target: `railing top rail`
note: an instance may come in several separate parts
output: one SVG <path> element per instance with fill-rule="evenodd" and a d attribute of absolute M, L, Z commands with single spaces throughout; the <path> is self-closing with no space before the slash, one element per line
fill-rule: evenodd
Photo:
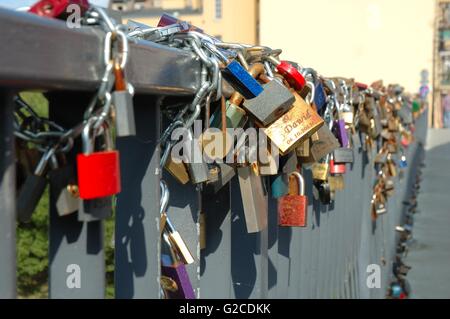
<path fill-rule="evenodd" d="M 94 91 L 99 85 L 104 69 L 102 59 L 104 32 L 96 28 L 86 27 L 75 29 L 69 29 L 64 21 L 55 20 L 44 18 L 27 13 L 0 8 L 0 86 L 5 87 L 22 89 L 26 88 L 41 89 L 56 89 L 86 91 Z M 200 82 L 200 63 L 192 53 L 166 47 L 147 41 L 130 41 L 130 56 L 127 68 L 127 79 L 135 88 L 137 93 L 165 95 L 189 95 L 195 93 Z"/>

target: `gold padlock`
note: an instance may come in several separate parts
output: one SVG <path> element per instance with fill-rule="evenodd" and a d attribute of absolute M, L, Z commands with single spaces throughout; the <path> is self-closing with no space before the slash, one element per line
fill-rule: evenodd
<path fill-rule="evenodd" d="M 200 249 L 202 250 L 206 248 L 206 214 L 202 211 L 200 211 L 199 218 L 199 241 Z"/>
<path fill-rule="evenodd" d="M 279 149 L 281 154 L 284 155 L 290 152 L 316 132 L 323 126 L 324 121 L 314 109 L 310 105 L 305 102 L 301 96 L 294 91 L 290 91 L 295 97 L 295 101 L 291 109 L 281 117 L 268 127 L 263 130 L 270 139 Z"/>
<path fill-rule="evenodd" d="M 166 163 L 165 167 L 168 172 L 179 182 L 183 185 L 187 184 L 189 182 L 190 178 L 186 167 L 184 163 L 183 162 L 177 163 L 173 161 L 171 156 L 169 156 Z"/>
<path fill-rule="evenodd" d="M 345 189 L 345 185 L 344 176 L 342 175 L 334 175 L 328 177 L 328 182 L 330 186 L 331 191 L 341 191 Z"/>
<path fill-rule="evenodd" d="M 297 157 L 299 157 L 306 158 L 310 156 L 310 139 L 308 138 L 298 147 L 296 149 L 296 153 Z"/>
<path fill-rule="evenodd" d="M 314 163 L 312 166 L 312 171 L 313 179 L 315 180 L 322 181 L 326 182 L 328 178 L 329 168 L 329 164 L 327 163 Z"/>

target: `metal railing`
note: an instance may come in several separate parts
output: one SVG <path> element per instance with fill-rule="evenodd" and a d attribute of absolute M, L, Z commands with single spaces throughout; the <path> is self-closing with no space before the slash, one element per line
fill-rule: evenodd
<path fill-rule="evenodd" d="M 392 266 L 396 245 L 395 226 L 400 223 L 403 212 L 402 201 L 408 197 L 417 163 L 411 162 L 402 179 L 397 181 L 396 196 L 390 199 L 388 205 L 389 213 L 372 222 L 370 212 L 370 201 L 375 174 L 373 166 L 362 153 L 356 153 L 354 165 L 345 177 L 346 190 L 337 194 L 334 206 L 321 206 L 313 197 L 311 187 L 307 187 L 307 195 L 310 199 L 307 229 L 279 228 L 277 221 L 277 202 L 268 195 L 269 227 L 259 234 L 247 234 L 237 178 L 215 195 L 202 196 L 201 207 L 207 215 L 206 224 L 207 247 L 200 252 L 198 239 L 200 203 L 196 187 L 179 185 L 169 174 L 163 173 L 171 192 L 171 201 L 168 209 L 171 219 L 196 257 L 196 262 L 186 268 L 199 298 L 383 298 L 392 276 Z M 49 101 L 50 118 L 69 128 L 80 121 L 90 96 L 99 84 L 102 73 L 101 62 L 104 36 L 101 31 L 88 28 L 73 30 L 66 28 L 64 23 L 26 14 L 0 9 L 0 41 L 5 44 L 0 49 L 0 298 L 16 298 L 15 195 L 14 141 L 12 122 L 12 97 L 15 92 L 26 89 L 46 90 Z M 200 82 L 200 64 L 191 53 L 146 42 L 131 43 L 127 78 L 136 88 L 135 105 L 137 137 L 118 138 L 117 147 L 121 155 L 122 193 L 118 194 L 115 218 L 115 298 L 159 298 L 160 253 L 159 212 L 159 147 L 160 123 L 159 96 L 182 98 L 194 94 Z M 55 202 L 51 199 L 49 213 L 49 298 L 104 298 L 105 292 L 103 222 L 80 223 L 75 216 L 58 217 Z M 366 269 L 372 263 L 382 267 L 382 288 L 370 290 L 366 284 Z M 81 288 L 72 288 L 67 285 L 67 267 L 73 264 L 79 265 L 81 270 Z M 423 141 L 426 133 L 426 116 L 422 116 L 417 123 L 418 142 Z M 420 149 L 416 143 L 408 148 L 408 158 L 413 160 Z M 304 174 L 307 185 L 311 185 L 311 173 L 305 169 Z M 70 156 L 76 156 L 77 147 Z"/>

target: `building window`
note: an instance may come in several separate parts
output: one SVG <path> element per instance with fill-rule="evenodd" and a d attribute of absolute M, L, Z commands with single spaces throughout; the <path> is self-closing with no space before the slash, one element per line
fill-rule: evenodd
<path fill-rule="evenodd" d="M 221 19 L 222 17 L 222 0 L 215 0 L 215 18 L 217 19 Z"/>

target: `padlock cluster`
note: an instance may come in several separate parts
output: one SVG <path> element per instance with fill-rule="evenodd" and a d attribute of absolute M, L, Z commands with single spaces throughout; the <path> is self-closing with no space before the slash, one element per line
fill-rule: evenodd
<path fill-rule="evenodd" d="M 416 177 L 409 194 L 409 198 L 403 202 L 404 207 L 401 221 L 401 225 L 396 226 L 396 230 L 398 234 L 399 239 L 396 251 L 396 258 L 393 265 L 393 271 L 394 279 L 391 284 L 387 297 L 389 299 L 406 299 L 411 297 L 411 287 L 407 278 L 408 274 L 412 267 L 404 263 L 404 259 L 407 258 L 409 252 L 409 248 L 415 244 L 416 242 L 413 236 L 413 231 L 415 215 L 418 213 L 418 203 L 417 199 L 420 192 L 422 177 L 422 168 L 425 166 L 424 161 L 424 145 L 419 142 L 418 145 L 418 154 L 417 158 L 419 165 L 417 166 Z"/>
<path fill-rule="evenodd" d="M 62 216 L 78 212 L 79 221 L 99 220 L 110 215 L 113 205 L 112 197 L 121 192 L 119 155 L 114 146 L 115 137 L 136 136 L 133 108 L 133 86 L 126 81 L 125 72 L 128 61 L 128 40 L 137 39 L 192 52 L 201 63 L 201 84 L 191 101 L 181 105 L 162 100 L 161 107 L 164 123 L 159 143 L 161 148 L 161 170 L 167 170 L 181 185 L 192 183 L 205 192 L 217 193 L 237 175 L 248 233 L 258 233 L 267 227 L 268 210 L 266 195 L 278 199 L 278 222 L 280 227 L 307 227 L 308 202 L 316 201 L 328 206 L 336 200 L 336 193 L 345 189 L 345 173 L 363 156 L 371 162 L 378 173 L 371 204 L 372 218 L 387 213 L 386 200 L 396 192 L 394 178 L 407 167 L 406 149 L 414 140 L 414 121 L 423 109 L 423 100 L 405 93 L 400 85 L 385 85 L 380 81 L 368 85 L 343 77 L 326 78 L 315 70 L 280 58 L 282 51 L 267 47 L 223 42 L 208 35 L 198 28 L 165 14 L 155 28 L 130 20 L 126 26 L 116 23 L 103 9 L 86 5 L 82 24 L 105 30 L 104 76 L 98 91 L 86 109 L 83 120 L 78 126 L 68 129 L 39 116 L 20 97 L 16 98 L 16 133 L 20 153 L 30 142 L 37 145 L 37 154 L 43 154 L 34 167 L 26 156 L 19 156 L 21 167 L 33 172 L 20 186 L 18 213 L 20 221 L 28 221 L 45 187 L 48 174 L 64 170 L 54 182 L 65 185 L 57 198 L 58 213 Z M 195 298 L 184 265 L 195 262 L 193 256 L 168 217 L 169 189 L 165 181 L 161 180 L 161 203 L 162 273 L 161 280 L 162 294 L 168 298 Z M 77 155 L 77 170 L 66 164 L 65 156 L 80 137 L 83 151 Z M 48 1 L 39 1 L 30 11 L 54 18 L 64 18 L 60 6 L 43 11 L 42 3 Z M 183 133 L 181 161 L 172 151 L 180 142 L 177 130 Z M 200 243 L 205 248 L 204 234 L 205 212 L 201 212 Z M 312 175 L 313 183 L 307 184 L 304 177 L 306 173 Z M 313 198 L 307 198 L 308 188 L 312 188 Z M 57 1 L 65 6 L 76 1 Z M 255 132 L 256 139 L 248 132 Z"/>

